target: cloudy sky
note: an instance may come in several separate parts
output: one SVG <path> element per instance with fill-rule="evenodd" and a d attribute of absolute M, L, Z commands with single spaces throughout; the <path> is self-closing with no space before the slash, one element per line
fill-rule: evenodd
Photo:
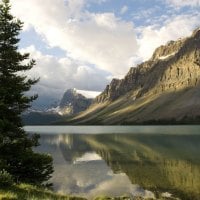
<path fill-rule="evenodd" d="M 136 66 L 136 64 L 150 58 L 155 48 L 164 43 L 170 40 L 174 40 L 191 34 L 192 30 L 200 26 L 200 0 L 41 0 L 11 0 L 12 8 L 12 13 L 24 22 L 24 28 L 21 34 L 20 50 L 30 52 L 32 57 L 37 61 L 37 65 L 28 74 L 33 77 L 40 77 L 40 82 L 32 88 L 32 91 L 39 93 L 41 99 L 44 97 L 53 97 L 60 98 L 65 90 L 69 88 L 74 88 L 85 91 L 85 94 L 97 94 L 86 91 L 95 91 L 99 92 L 103 90 L 113 77 L 120 78 L 126 74 L 131 66 Z"/>

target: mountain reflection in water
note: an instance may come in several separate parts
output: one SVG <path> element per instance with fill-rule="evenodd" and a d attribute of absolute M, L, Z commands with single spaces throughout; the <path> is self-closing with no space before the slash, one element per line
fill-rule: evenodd
<path fill-rule="evenodd" d="M 159 197 L 163 195 L 176 197 L 184 200 L 188 199 L 195 200 L 200 200 L 200 135 L 188 135 L 130 134 L 100 134 L 96 135 L 86 134 L 63 134 L 59 135 L 42 135 L 40 142 L 42 146 L 38 147 L 38 151 L 47 152 L 53 155 L 55 171 L 52 180 L 56 191 L 72 194 L 81 195 L 91 198 L 101 195 L 109 195 L 114 196 L 127 195 L 149 197 Z"/>

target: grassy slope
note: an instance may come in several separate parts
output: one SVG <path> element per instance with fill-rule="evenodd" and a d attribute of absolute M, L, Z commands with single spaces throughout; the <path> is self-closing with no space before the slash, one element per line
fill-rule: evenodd
<path fill-rule="evenodd" d="M 176 119 L 178 121 L 183 121 L 184 117 L 190 117 L 185 119 L 185 123 L 195 122 L 200 124 L 200 120 L 195 121 L 193 118 L 199 116 L 200 104 L 200 98 L 199 87 L 195 88 L 174 92 L 165 93 L 161 95 L 157 96 L 154 94 L 150 94 L 134 101 L 130 93 L 115 101 L 111 103 L 95 105 L 71 120 L 63 123 L 80 124 L 135 124 L 139 123 L 148 122 L 152 120 L 168 120 L 171 122 L 172 119 Z"/>
<path fill-rule="evenodd" d="M 54 193 L 48 190 L 42 189 L 35 186 L 24 184 L 19 184 L 21 185 L 16 185 L 6 188 L 7 187 L 1 188 L 0 189 L 0 199 L 3 200 L 85 200 L 84 198 L 78 197 L 71 197 Z"/>
<path fill-rule="evenodd" d="M 42 189 L 35 186 L 25 184 L 22 184 L 18 185 L 12 186 L 8 188 L 0 188 L 0 200 L 87 200 L 86 198 L 69 196 L 57 194 L 52 192 L 48 190 Z M 136 197 L 132 198 L 123 196 L 121 197 L 109 197 L 101 196 L 103 197 L 98 197 L 94 199 L 97 200 L 139 200 L 143 200 L 143 198 L 139 197 Z M 162 198 L 158 200 L 174 200 L 174 198 Z M 153 200 L 151 199 L 144 199 L 146 200 Z"/>

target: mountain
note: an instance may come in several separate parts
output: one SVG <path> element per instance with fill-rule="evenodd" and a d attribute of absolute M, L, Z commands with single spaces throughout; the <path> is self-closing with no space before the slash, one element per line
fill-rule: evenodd
<path fill-rule="evenodd" d="M 64 94 L 60 102 L 59 108 L 59 112 L 63 115 L 71 115 L 76 114 L 87 109 L 91 104 L 92 103 L 92 99 L 89 99 L 84 96 L 76 91 L 76 89 L 68 89 Z"/>
<path fill-rule="evenodd" d="M 85 110 L 91 105 L 93 99 L 89 99 L 84 96 L 83 95 L 78 93 L 75 89 L 68 89 L 64 94 L 59 104 L 56 104 L 52 107 L 48 109 L 44 110 L 35 110 L 31 109 L 24 113 L 23 112 L 22 119 L 24 124 L 27 125 L 41 125 L 54 123 L 56 122 L 64 119 L 64 117 L 68 117 L 78 113 Z"/>
<path fill-rule="evenodd" d="M 132 67 L 123 79 L 113 79 L 110 84 L 106 86 L 105 90 L 98 96 L 96 98 L 91 106 L 86 111 L 63 123 L 82 124 L 149 124 L 153 123 L 157 124 L 164 123 L 200 123 L 200 28 L 194 31 L 190 37 L 180 39 L 176 41 L 171 41 L 157 48 L 149 60 L 140 64 L 136 68 Z"/>
<path fill-rule="evenodd" d="M 191 200 L 199 200 L 200 194 L 199 186 L 200 188 L 200 159 L 199 155 L 200 145 L 200 135 L 191 135 L 157 134 L 148 134 L 144 135 L 140 133 L 136 134 L 129 134 L 124 133 L 120 134 L 96 134 L 78 135 L 74 134 L 58 136 L 54 143 L 60 148 L 60 151 L 67 162 L 73 162 L 81 158 L 89 152 L 94 152 L 100 156 L 112 170 L 114 174 L 118 174 L 122 173 L 127 175 L 132 184 L 136 184 L 149 191 L 151 191 L 156 194 L 161 194 L 166 191 L 172 194 L 174 199 Z M 48 141 L 50 141 L 49 136 L 46 136 Z"/>
<path fill-rule="evenodd" d="M 45 111 L 54 107 L 57 107 L 58 106 L 60 101 L 59 97 L 51 96 L 50 94 L 46 95 L 41 95 L 41 97 L 39 93 L 39 98 L 34 101 L 31 104 L 31 108 L 26 112 L 37 111 Z"/>

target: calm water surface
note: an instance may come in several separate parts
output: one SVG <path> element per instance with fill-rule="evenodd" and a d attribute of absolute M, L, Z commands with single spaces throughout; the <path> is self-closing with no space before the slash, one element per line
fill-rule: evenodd
<path fill-rule="evenodd" d="M 123 195 L 132 196 L 152 197 L 170 196 L 185 200 L 200 200 L 200 126 L 102 126 L 31 126 L 24 127 L 29 132 L 41 133 L 40 146 L 37 151 L 49 153 L 53 156 L 55 171 L 51 180 L 53 182 L 55 190 L 62 193 L 78 195 L 84 196 L 91 199 L 97 196 L 107 195 L 110 196 L 119 196 Z"/>

